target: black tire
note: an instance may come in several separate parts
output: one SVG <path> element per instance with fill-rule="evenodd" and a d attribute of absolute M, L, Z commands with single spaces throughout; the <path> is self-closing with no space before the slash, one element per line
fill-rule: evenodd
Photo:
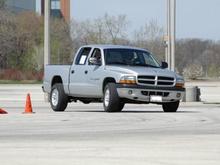
<path fill-rule="evenodd" d="M 163 103 L 162 105 L 164 112 L 176 112 L 179 106 L 179 101 L 175 101 L 177 102 Z"/>
<path fill-rule="evenodd" d="M 65 110 L 67 106 L 68 102 L 68 97 L 65 93 L 63 87 L 63 85 L 59 83 L 55 84 L 54 84 L 51 90 L 50 97 L 50 101 L 51 107 L 54 111 L 59 112 L 61 112 Z M 57 99 L 55 98 L 57 95 Z M 57 101 L 57 102 L 55 101 L 56 99 Z"/>
<path fill-rule="evenodd" d="M 107 112 L 121 112 L 125 104 L 120 99 L 118 95 L 117 90 L 115 84 L 116 83 L 108 83 L 105 87 L 103 97 L 103 102 L 104 110 Z M 105 100 L 106 98 L 106 92 L 109 91 L 109 102 L 107 105 Z"/>

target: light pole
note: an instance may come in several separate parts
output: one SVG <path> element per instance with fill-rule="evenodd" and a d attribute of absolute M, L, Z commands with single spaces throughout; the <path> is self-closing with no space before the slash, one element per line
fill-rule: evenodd
<path fill-rule="evenodd" d="M 45 69 L 46 65 L 50 64 L 50 0 L 44 0 L 44 76 L 45 74 Z M 49 102 L 49 97 L 47 93 L 45 93 L 44 98 L 46 102 Z"/>
<path fill-rule="evenodd" d="M 175 71 L 175 49 L 176 31 L 176 0 L 167 0 L 167 39 L 166 56 L 166 60 L 168 63 L 169 69 L 173 71 Z"/>
<path fill-rule="evenodd" d="M 44 67 L 45 69 L 46 65 L 50 64 L 50 0 L 44 0 Z"/>
<path fill-rule="evenodd" d="M 170 0 L 167 0 L 167 34 L 165 39 L 166 43 L 166 61 L 168 64 L 168 68 L 171 69 L 170 66 L 171 66 L 170 63 L 171 59 L 170 61 L 171 48 L 171 44 L 170 40 L 171 42 L 170 33 Z"/>
<path fill-rule="evenodd" d="M 176 34 L 176 0 L 172 0 L 171 3 L 172 1 L 171 6 L 171 70 L 174 71 L 175 71 L 175 50 Z"/>

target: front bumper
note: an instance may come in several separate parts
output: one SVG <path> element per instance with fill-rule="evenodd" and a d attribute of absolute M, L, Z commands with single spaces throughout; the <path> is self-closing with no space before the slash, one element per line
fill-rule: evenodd
<path fill-rule="evenodd" d="M 151 103 L 162 103 L 178 101 L 182 99 L 185 93 L 185 88 L 167 87 L 155 87 L 147 86 L 135 85 L 131 85 L 117 84 L 116 86 L 119 97 L 122 98 L 135 101 Z M 156 96 L 157 97 L 161 97 L 161 100 L 159 101 L 152 101 L 151 98 Z"/>

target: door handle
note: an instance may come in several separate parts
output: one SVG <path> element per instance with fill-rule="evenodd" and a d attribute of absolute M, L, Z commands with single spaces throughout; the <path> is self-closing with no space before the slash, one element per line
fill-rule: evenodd
<path fill-rule="evenodd" d="M 86 70 L 85 73 L 86 74 L 89 72 Z"/>
<path fill-rule="evenodd" d="M 75 71 L 73 70 L 71 72 L 73 75 Z"/>

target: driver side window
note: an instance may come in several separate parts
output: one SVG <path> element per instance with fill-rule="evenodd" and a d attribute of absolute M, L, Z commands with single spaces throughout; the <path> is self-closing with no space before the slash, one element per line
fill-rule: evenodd
<path fill-rule="evenodd" d="M 101 55 L 101 50 L 97 48 L 96 47 L 92 53 L 91 57 L 98 59 L 97 60 L 100 64 L 101 66 L 102 62 Z M 93 64 L 88 64 L 91 65 Z"/>

